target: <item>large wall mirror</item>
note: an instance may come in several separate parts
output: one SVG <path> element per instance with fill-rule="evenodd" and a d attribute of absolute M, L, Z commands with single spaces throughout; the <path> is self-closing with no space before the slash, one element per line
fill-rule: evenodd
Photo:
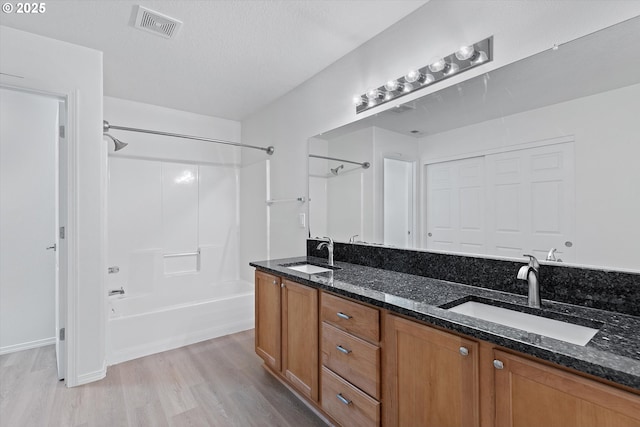
<path fill-rule="evenodd" d="M 556 249 L 554 256 L 566 263 L 640 272 L 640 76 L 640 16 L 621 23 L 340 128 L 309 139 L 309 157 L 310 236 L 332 236 L 336 241 L 385 245 L 393 247 L 522 259 L 522 253 L 532 253 L 544 261 L 552 247 Z"/>

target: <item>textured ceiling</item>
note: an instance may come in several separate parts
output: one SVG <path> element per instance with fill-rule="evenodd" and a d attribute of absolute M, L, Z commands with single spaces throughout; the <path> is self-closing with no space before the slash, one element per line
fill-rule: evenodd
<path fill-rule="evenodd" d="M 106 95 L 219 117 L 240 120 L 261 109 L 335 61 L 427 2 L 429 0 L 299 0 L 295 1 L 235 0 L 200 1 L 127 1 L 48 0 L 45 14 L 29 15 L 1 14 L 0 24 L 95 49 L 104 52 L 104 91 Z M 138 4 L 184 22 L 176 39 L 167 39 L 131 27 L 135 17 L 134 6 Z"/>

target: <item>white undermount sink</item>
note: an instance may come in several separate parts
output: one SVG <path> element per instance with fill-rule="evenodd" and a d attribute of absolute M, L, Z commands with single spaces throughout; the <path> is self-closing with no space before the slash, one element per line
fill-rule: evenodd
<path fill-rule="evenodd" d="M 511 327 L 575 344 L 584 346 L 594 337 L 598 330 L 596 329 L 562 321 L 534 315 L 474 301 L 469 301 L 448 309 L 450 311 Z"/>
<path fill-rule="evenodd" d="M 325 268 L 310 264 L 300 264 L 302 265 L 288 266 L 287 267 L 287 268 L 308 274 L 315 274 L 327 272 L 332 271 L 331 269 Z"/>

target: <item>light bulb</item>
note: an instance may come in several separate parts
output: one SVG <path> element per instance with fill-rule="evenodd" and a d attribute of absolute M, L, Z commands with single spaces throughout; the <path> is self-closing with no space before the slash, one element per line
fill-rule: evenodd
<path fill-rule="evenodd" d="M 361 106 L 364 102 L 364 101 L 361 96 L 357 95 L 354 95 L 353 98 L 353 103 L 356 107 Z"/>
<path fill-rule="evenodd" d="M 367 105 L 368 107 L 372 107 L 376 105 L 376 99 L 369 99 Z"/>
<path fill-rule="evenodd" d="M 405 75 L 405 81 L 409 83 L 413 83 L 419 80 L 422 74 L 418 71 L 420 70 L 412 69 Z"/>
<path fill-rule="evenodd" d="M 459 67 L 458 64 L 454 63 L 449 63 L 451 64 L 446 64 L 443 73 L 444 74 L 448 76 L 454 74 L 459 71 Z"/>
<path fill-rule="evenodd" d="M 435 77 L 431 74 L 426 74 L 424 83 L 422 84 L 427 85 L 432 83 L 435 81 Z"/>
<path fill-rule="evenodd" d="M 399 85 L 397 80 L 391 80 L 387 82 L 386 82 L 384 86 L 387 91 L 393 91 L 397 90 Z"/>
<path fill-rule="evenodd" d="M 460 60 L 466 60 L 470 58 L 474 55 L 475 51 L 474 47 L 472 45 L 468 46 L 464 46 L 462 47 L 457 51 L 455 53 L 456 58 Z"/>
<path fill-rule="evenodd" d="M 375 100 L 380 97 L 381 97 L 381 93 L 378 89 L 372 88 L 367 91 L 366 95 L 369 100 Z"/>
<path fill-rule="evenodd" d="M 471 64 L 476 65 L 484 62 L 488 60 L 488 56 L 487 55 L 484 51 L 479 51 L 481 52 L 476 52 L 474 56 L 471 59 Z"/>
<path fill-rule="evenodd" d="M 428 66 L 429 70 L 433 72 L 437 72 L 441 71 L 445 68 L 446 64 L 445 60 L 443 59 L 439 59 Z"/>
<path fill-rule="evenodd" d="M 408 93 L 412 91 L 414 88 L 412 84 L 410 83 L 408 83 L 404 85 L 403 90 L 404 93 Z"/>
<path fill-rule="evenodd" d="M 392 98 L 393 100 L 393 95 L 392 91 L 389 91 L 385 93 L 384 99 L 387 101 L 391 100 Z"/>

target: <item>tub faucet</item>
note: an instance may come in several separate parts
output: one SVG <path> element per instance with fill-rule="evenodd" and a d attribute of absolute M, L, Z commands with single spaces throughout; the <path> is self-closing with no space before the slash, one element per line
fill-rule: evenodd
<path fill-rule="evenodd" d="M 523 266 L 518 270 L 517 278 L 528 282 L 528 303 L 529 307 L 540 308 L 540 295 L 539 270 L 540 266 L 535 256 L 526 254 L 525 257 L 529 257 L 529 261 L 528 265 Z"/>
<path fill-rule="evenodd" d="M 328 251 L 328 264 L 331 266 L 335 265 L 334 264 L 334 241 L 329 237 L 323 237 L 323 239 L 327 239 L 327 241 L 322 242 L 318 245 L 316 249 L 319 250 L 326 247 Z"/>
<path fill-rule="evenodd" d="M 108 291 L 108 295 L 111 296 L 120 294 L 121 295 L 126 294 L 122 286 L 120 289 L 110 290 Z"/>

